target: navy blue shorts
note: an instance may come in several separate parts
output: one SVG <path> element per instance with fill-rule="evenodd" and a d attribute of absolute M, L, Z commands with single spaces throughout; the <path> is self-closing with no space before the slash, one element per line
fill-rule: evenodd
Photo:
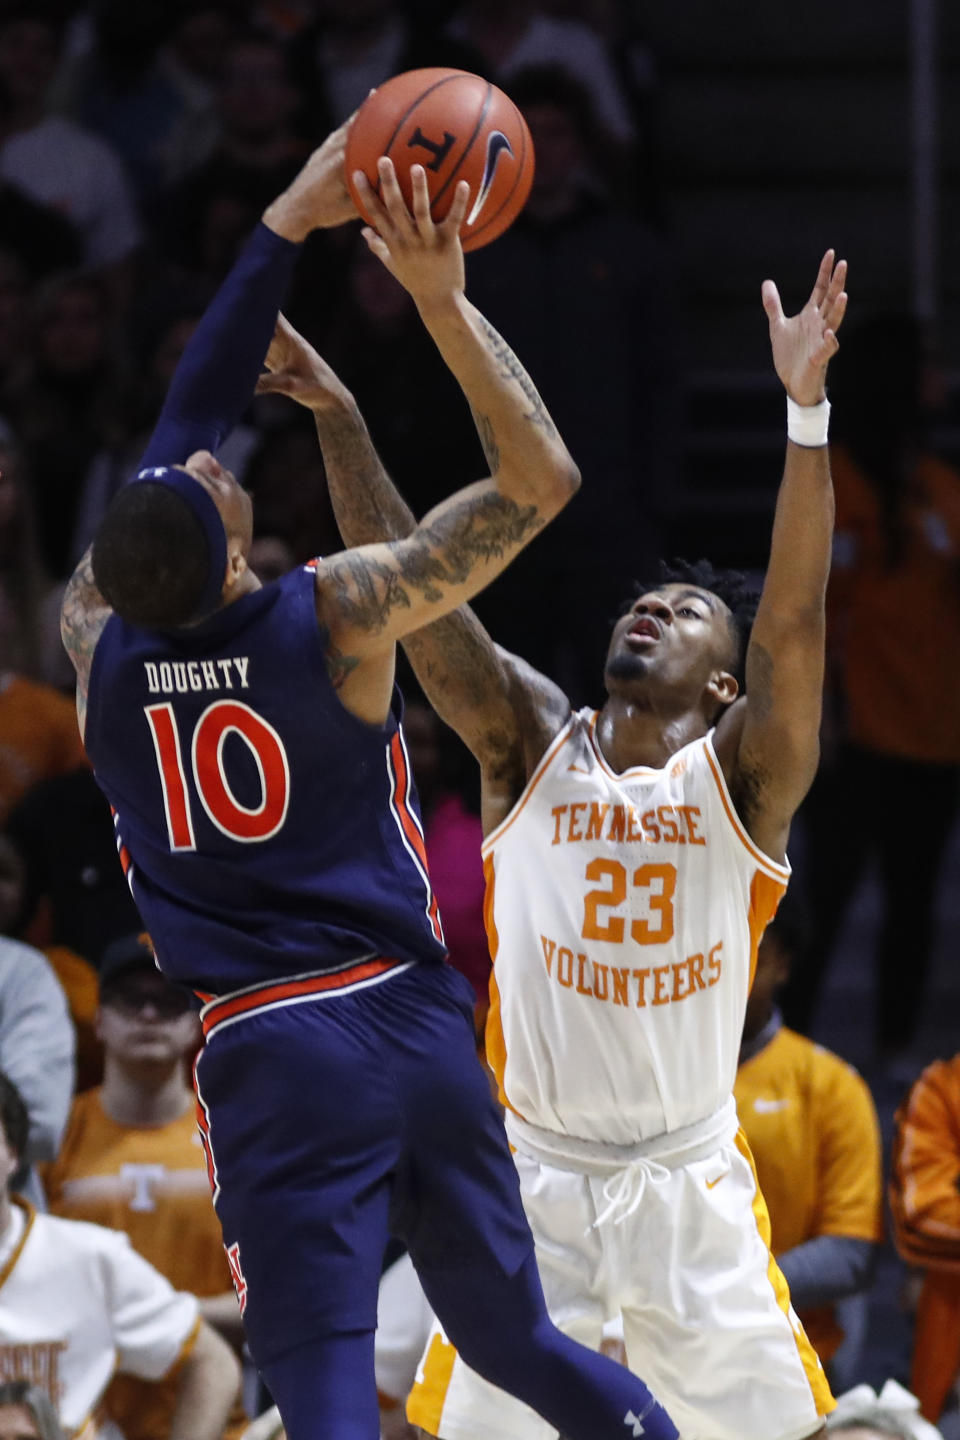
<path fill-rule="evenodd" d="M 253 1356 L 261 1366 L 309 1340 L 374 1328 L 383 1250 L 391 1232 L 404 1241 L 429 1293 L 469 1284 L 471 1270 L 491 1278 L 514 1275 L 534 1249 L 503 1124 L 475 1052 L 472 988 L 450 966 L 414 964 L 305 998 L 256 1006 L 213 1024 L 196 1068 L 197 1090 L 216 1206 Z"/>

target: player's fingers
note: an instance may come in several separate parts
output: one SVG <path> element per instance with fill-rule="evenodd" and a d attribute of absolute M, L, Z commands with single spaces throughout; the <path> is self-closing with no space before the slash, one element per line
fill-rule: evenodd
<path fill-rule="evenodd" d="M 364 172 L 360 170 L 355 170 L 352 176 L 353 182 L 363 207 L 363 211 L 377 228 L 380 232 L 391 232 L 394 228 L 392 221 L 379 196 Z"/>
<path fill-rule="evenodd" d="M 276 373 L 268 372 L 260 375 L 256 383 L 255 390 L 257 394 L 287 393 L 291 380 L 290 376 L 281 372 Z"/>
<path fill-rule="evenodd" d="M 431 213 L 431 205 L 426 171 L 422 165 L 413 165 L 410 171 L 412 189 L 413 211 L 416 228 L 422 240 L 430 244 L 434 238 L 435 228 Z"/>
<path fill-rule="evenodd" d="M 378 172 L 383 202 L 397 233 L 404 238 L 412 238 L 416 231 L 415 222 L 404 200 L 392 161 L 387 156 L 381 156 L 378 162 Z"/>
<path fill-rule="evenodd" d="M 827 294 L 833 268 L 835 253 L 833 249 L 828 249 L 821 260 L 817 275 L 810 298 L 811 302 L 818 306 L 822 304 Z"/>
<path fill-rule="evenodd" d="M 831 276 L 826 296 L 821 307 L 821 313 L 825 313 L 836 301 L 838 296 L 844 291 L 847 275 L 847 261 L 841 260 L 836 265 Z"/>
<path fill-rule="evenodd" d="M 771 324 L 784 321 L 784 314 L 778 290 L 774 281 L 768 279 L 763 282 L 761 289 L 761 296 L 763 307 Z"/>
<path fill-rule="evenodd" d="M 467 212 L 470 200 L 470 191 L 469 184 L 465 181 L 459 181 L 456 187 L 453 201 L 445 221 L 445 229 L 458 234 Z"/>
<path fill-rule="evenodd" d="M 363 238 L 368 247 L 384 264 L 388 265 L 391 258 L 390 247 L 378 232 L 370 227 L 365 226 L 361 232 Z"/>
<path fill-rule="evenodd" d="M 840 327 L 846 312 L 848 298 L 846 292 L 841 292 L 833 301 L 826 306 L 823 313 L 826 324 L 830 330 L 835 331 Z"/>

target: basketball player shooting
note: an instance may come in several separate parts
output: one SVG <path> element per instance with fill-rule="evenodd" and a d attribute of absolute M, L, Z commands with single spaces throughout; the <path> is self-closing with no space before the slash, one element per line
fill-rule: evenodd
<path fill-rule="evenodd" d="M 640 1380 L 565 1338 L 549 1321 L 503 1126 L 474 1053 L 471 988 L 446 964 L 441 925 L 430 883 L 393 678 L 396 640 L 459 605 L 492 579 L 575 492 L 580 478 L 532 383 L 506 344 L 464 299 L 459 228 L 470 198 L 463 184 L 444 223 L 431 222 L 422 168 L 415 179 L 415 214 L 405 209 L 390 162 L 383 163 L 383 238 L 369 237 L 404 283 L 500 459 L 491 477 L 450 496 L 403 540 L 319 559 L 263 589 L 246 564 L 253 526 L 250 499 L 212 454 L 250 401 L 300 240 L 356 214 L 345 195 L 343 129 L 330 138 L 267 212 L 185 349 L 137 478 L 117 495 L 65 593 L 61 632 L 77 671 L 79 720 L 98 781 L 114 808 L 120 855 L 165 975 L 200 994 L 206 1043 L 196 1069 L 200 1121 L 216 1208 L 251 1350 L 293 1440 L 375 1440 L 379 1433 L 373 1346 L 379 1274 L 389 1227 L 404 1238 L 432 1304 L 472 1366 L 535 1407 L 576 1440 L 616 1440 L 628 1414 L 656 1440 L 674 1440 L 675 1428 Z"/>
<path fill-rule="evenodd" d="M 831 547 L 833 500 L 827 450 L 826 372 L 846 306 L 846 264 L 827 251 L 804 309 L 788 319 L 771 280 L 762 287 L 775 367 L 788 395 L 788 442 L 766 576 L 758 605 L 740 579 L 700 561 L 644 583 L 612 632 L 604 675 L 607 697 L 601 711 L 575 711 L 556 685 L 495 645 L 468 607 L 403 640 L 432 704 L 469 746 L 481 765 L 488 929 L 493 965 L 487 1052 L 497 1076 L 550 1313 L 565 1332 L 596 1348 L 605 1321 L 621 1314 L 629 1363 L 646 1377 L 688 1440 L 794 1440 L 819 1432 L 833 1398 L 769 1250 L 769 1223 L 732 1097 L 742 1025 L 760 938 L 788 882 L 788 827 L 816 771 L 824 655 L 824 601 Z M 340 528 L 350 544 L 409 534 L 415 521 L 389 481 L 342 386 L 294 333 L 282 328 L 271 352 L 272 387 L 314 409 Z M 551 1426 L 470 1371 L 436 1327 L 407 1409 L 410 1420 L 445 1440 L 546 1440 Z"/>

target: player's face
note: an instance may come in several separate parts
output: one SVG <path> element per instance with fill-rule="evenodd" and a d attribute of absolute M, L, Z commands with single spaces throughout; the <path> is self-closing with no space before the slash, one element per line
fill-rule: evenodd
<path fill-rule="evenodd" d="M 252 499 L 239 484 L 233 474 L 219 463 L 209 451 L 201 450 L 190 455 L 184 465 L 176 468 L 183 469 L 202 485 L 212 497 L 221 516 L 228 537 L 235 537 L 240 540 L 243 552 L 247 554 L 252 538 L 253 518 Z"/>
<path fill-rule="evenodd" d="M 126 1063 L 167 1065 L 178 1061 L 196 1046 L 199 1032 L 198 1021 L 187 994 L 169 983 L 157 971 L 133 969 L 111 982 L 102 997 L 97 1022 L 97 1032 L 108 1055 Z"/>
<path fill-rule="evenodd" d="M 712 592 L 682 583 L 669 583 L 642 594 L 615 626 L 607 656 L 605 675 L 608 691 L 621 693 L 635 685 L 645 689 L 652 683 L 682 695 L 689 693 L 692 704 L 715 673 L 728 673 L 734 662 L 735 644 L 730 613 L 726 605 Z"/>
<path fill-rule="evenodd" d="M 40 1440 L 40 1432 L 34 1419 L 30 1412 L 25 1406 L 16 1404 L 0 1405 L 0 1440 Z"/>

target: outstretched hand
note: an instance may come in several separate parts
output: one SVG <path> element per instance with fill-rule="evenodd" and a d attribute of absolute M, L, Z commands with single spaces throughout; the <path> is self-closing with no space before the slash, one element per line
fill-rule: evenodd
<path fill-rule="evenodd" d="M 464 181 L 458 182 L 449 212 L 442 221 L 433 221 L 426 172 L 419 164 L 410 168 L 413 200 L 412 214 L 404 201 L 392 161 L 382 156 L 378 162 L 381 195 L 377 195 L 367 179 L 360 171 L 354 173 L 353 179 L 368 214 L 373 218 L 375 228 L 365 227 L 362 233 L 370 249 L 411 295 L 419 306 L 446 299 L 463 291 L 465 282 L 463 255 L 459 234 L 469 201 L 469 186 Z"/>
<path fill-rule="evenodd" d="M 280 313 L 265 360 L 266 373 L 260 376 L 256 388 L 258 394 L 282 394 L 313 411 L 353 404 L 353 398 L 331 367 Z"/>
<path fill-rule="evenodd" d="M 272 229 L 294 241 L 302 241 L 313 229 L 334 227 L 357 218 L 357 212 L 347 188 L 344 159 L 348 131 L 354 117 L 351 115 L 340 127 L 331 133 L 309 157 L 300 171 L 287 188 L 264 212 L 263 220 Z"/>
<path fill-rule="evenodd" d="M 762 300 L 768 319 L 774 366 L 788 394 L 798 405 L 815 405 L 825 397 L 825 378 L 828 363 L 839 347 L 836 335 L 845 313 L 848 298 L 844 289 L 847 272 L 847 261 L 835 261 L 835 253 L 831 248 L 823 257 L 811 295 L 801 311 L 793 317 L 785 317 L 777 287 L 772 280 L 763 281 Z"/>

